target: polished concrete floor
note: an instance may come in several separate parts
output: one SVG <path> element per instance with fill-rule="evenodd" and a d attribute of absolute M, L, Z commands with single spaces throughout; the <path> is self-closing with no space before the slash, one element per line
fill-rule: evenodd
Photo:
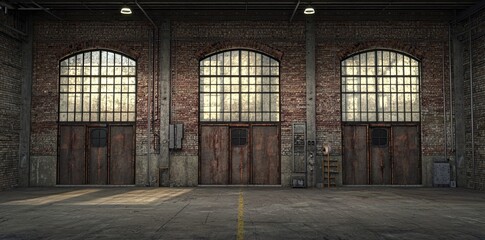
<path fill-rule="evenodd" d="M 270 188 L 140 188 L 31 188 L 0 192 L 0 239 L 414 239 L 485 239 L 485 193 L 467 190 L 442 188 L 360 188 L 345 187 L 328 190 L 314 189 Z"/>

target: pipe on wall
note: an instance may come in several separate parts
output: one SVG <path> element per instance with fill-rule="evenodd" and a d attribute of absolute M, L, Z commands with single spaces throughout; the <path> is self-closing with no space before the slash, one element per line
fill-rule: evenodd
<path fill-rule="evenodd" d="M 146 181 L 146 186 L 151 186 L 150 162 L 151 160 L 151 89 L 151 79 L 153 78 L 148 77 L 147 88 L 148 93 L 147 98 L 147 160 Z M 152 39 L 153 38 L 149 37 L 148 42 L 149 47 L 148 52 L 149 57 L 150 61 L 153 61 L 152 54 Z M 152 66 L 149 62 L 148 66 L 150 67 Z M 150 71 L 152 69 L 149 69 L 149 73 Z"/>
<path fill-rule="evenodd" d="M 446 42 L 443 46 L 442 68 L 442 77 L 443 97 L 443 111 L 444 139 L 445 137 L 444 146 L 444 151 L 445 161 L 449 160 L 448 159 L 448 152 L 447 154 L 448 148 L 448 137 L 446 108 L 447 107 L 446 104 L 447 104 L 446 99 L 446 93 L 445 74 L 445 58 L 446 48 L 445 50 Z"/>
<path fill-rule="evenodd" d="M 448 39 L 449 45 L 449 50 L 448 48 L 449 53 L 448 57 L 449 65 L 449 86 L 450 90 L 449 94 L 450 116 L 450 133 L 452 136 L 450 139 L 450 146 L 453 153 L 455 150 L 454 139 L 453 135 L 454 135 L 453 115 L 454 111 L 453 104 L 453 93 L 452 72 L 452 26 L 450 22 L 449 26 L 448 33 L 449 41 Z M 454 172 L 453 170 L 455 185 L 456 183 L 458 174 L 457 159 L 455 159 L 454 162 Z"/>
<path fill-rule="evenodd" d="M 147 89 L 148 90 L 147 103 L 147 137 L 147 170 L 146 175 L 147 173 L 146 186 L 152 186 L 152 183 L 150 171 L 151 163 L 150 165 L 151 159 L 152 123 L 153 119 L 152 115 L 153 115 L 152 111 L 154 102 L 154 98 L 153 97 L 152 92 L 154 88 L 155 76 L 155 53 L 154 55 L 156 40 L 156 35 L 155 35 L 158 31 L 158 27 L 138 2 L 139 1 L 135 0 L 135 3 L 138 7 L 144 14 L 145 16 L 150 22 L 153 26 L 152 31 L 151 38 L 149 38 L 149 53 L 151 64 L 148 65 L 152 68 L 148 71 L 152 73 L 151 78 L 148 78 Z"/>
<path fill-rule="evenodd" d="M 474 188 L 475 190 L 477 185 L 476 182 L 476 168 L 475 149 L 474 128 L 474 111 L 473 107 L 474 103 L 473 84 L 473 69 L 472 48 L 472 26 L 471 17 L 470 15 L 468 19 L 469 29 L 468 33 L 469 37 L 469 63 L 470 85 L 470 103 L 471 131 L 471 144 L 473 169 L 473 174 Z"/>

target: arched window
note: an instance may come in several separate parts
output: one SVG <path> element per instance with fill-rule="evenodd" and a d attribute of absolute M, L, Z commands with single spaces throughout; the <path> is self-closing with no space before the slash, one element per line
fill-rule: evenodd
<path fill-rule="evenodd" d="M 275 59 L 263 54 L 257 52 L 246 50 L 229 50 L 208 57 L 200 61 L 200 121 L 205 122 L 275 122 L 279 121 L 280 104 L 279 73 L 279 62 Z"/>
<path fill-rule="evenodd" d="M 372 50 L 354 55 L 346 59 L 341 62 L 342 121 L 349 122 L 420 122 L 420 63 L 415 59 L 407 55 L 397 52 L 385 50 Z"/>
<path fill-rule="evenodd" d="M 70 56 L 60 61 L 59 107 L 59 122 L 134 122 L 136 118 L 136 63 L 133 59 L 117 53 L 104 50 L 95 50 L 80 53 Z"/>

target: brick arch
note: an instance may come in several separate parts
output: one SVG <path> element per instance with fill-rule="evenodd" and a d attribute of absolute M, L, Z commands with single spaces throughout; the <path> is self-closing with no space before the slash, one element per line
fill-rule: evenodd
<path fill-rule="evenodd" d="M 105 50 L 120 53 L 129 57 L 137 61 L 140 57 L 140 51 L 138 51 L 132 47 L 127 46 L 122 44 L 115 44 L 117 45 L 109 44 L 102 44 L 92 41 L 83 41 L 85 42 L 80 42 L 72 44 L 67 45 L 65 48 L 58 52 L 57 56 L 56 56 L 58 60 L 63 59 L 70 56 L 75 55 L 78 53 L 93 50 Z"/>
<path fill-rule="evenodd" d="M 246 49 L 258 51 L 266 54 L 281 62 L 283 56 L 283 52 L 268 45 L 252 41 L 231 41 L 229 42 L 217 42 L 206 47 L 200 51 L 196 53 L 196 56 L 199 61 L 211 54 L 219 52 L 226 50 L 237 49 Z"/>
<path fill-rule="evenodd" d="M 420 50 L 414 45 L 403 44 L 403 43 L 396 41 L 374 41 L 372 42 L 368 42 L 358 43 L 348 48 L 342 50 L 337 53 L 339 58 L 341 61 L 356 53 L 363 52 L 368 50 L 377 49 L 387 49 L 405 53 L 419 60 L 422 60 L 424 55 L 422 51 Z"/>

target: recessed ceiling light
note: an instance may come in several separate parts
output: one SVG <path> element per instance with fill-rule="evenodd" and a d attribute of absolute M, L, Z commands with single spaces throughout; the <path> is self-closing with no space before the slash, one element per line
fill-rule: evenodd
<path fill-rule="evenodd" d="M 315 9 L 313 7 L 309 6 L 305 8 L 304 13 L 305 14 L 310 15 L 315 14 Z"/>
<path fill-rule="evenodd" d="M 128 15 L 133 13 L 132 12 L 131 8 L 130 8 L 127 6 L 123 6 L 120 11 L 121 15 L 122 14 Z"/>

